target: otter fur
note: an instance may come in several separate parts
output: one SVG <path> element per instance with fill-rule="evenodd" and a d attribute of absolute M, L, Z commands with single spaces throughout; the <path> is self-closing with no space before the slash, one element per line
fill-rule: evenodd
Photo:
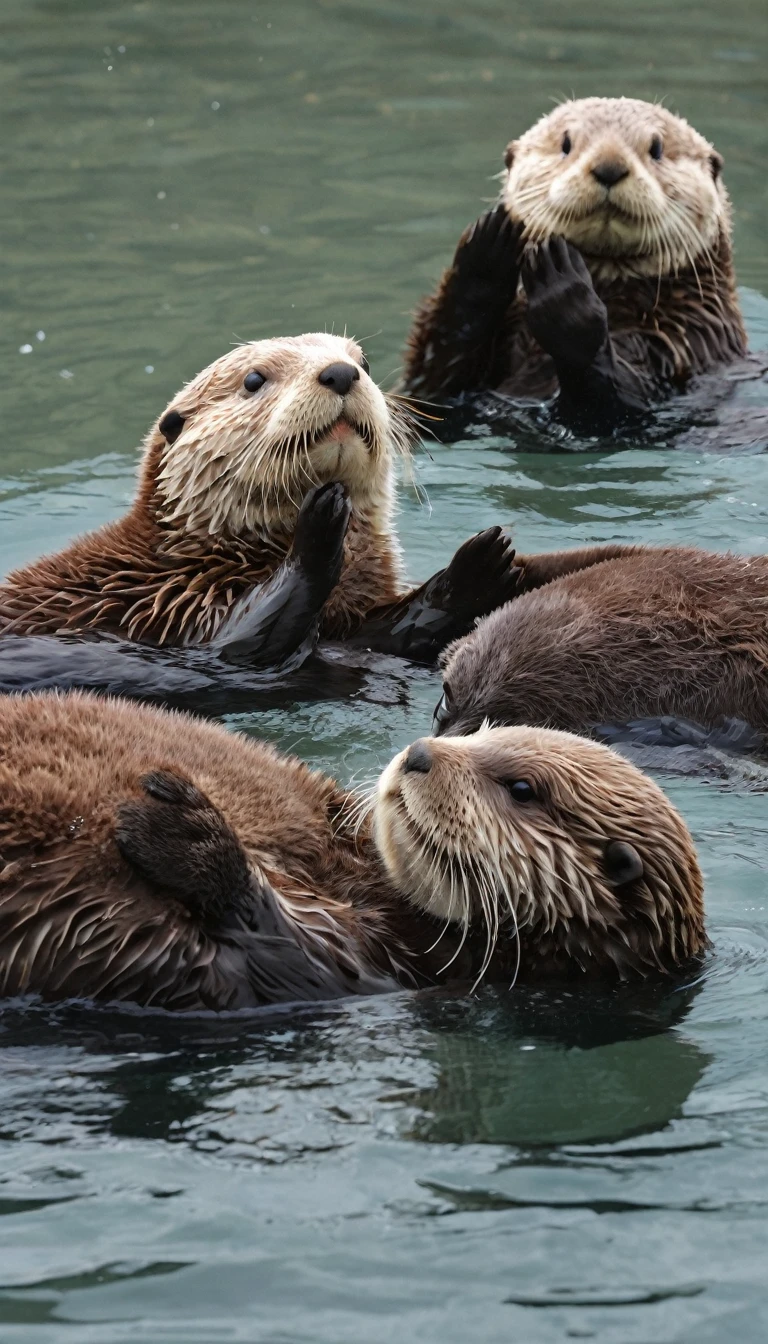
<path fill-rule="evenodd" d="M 709 552 L 696 548 L 639 546 L 589 548 L 517 559 L 523 571 L 519 597 L 447 649 L 443 657 L 444 694 L 437 711 L 437 731 L 469 734 L 487 720 L 496 724 L 531 723 L 576 732 L 600 725 L 671 715 L 711 727 L 724 717 L 738 718 L 768 736 L 768 557 Z"/>
<path fill-rule="evenodd" d="M 323 638 L 342 639 L 359 631 L 372 616 L 380 649 L 432 658 L 452 635 L 514 592 L 510 552 L 499 528 L 483 533 L 428 585 L 410 593 L 403 581 L 401 552 L 393 530 L 395 455 L 406 450 L 412 430 L 408 414 L 396 398 L 386 399 L 369 375 L 364 353 L 354 341 L 324 333 L 240 344 L 204 370 L 176 395 L 147 435 L 136 499 L 125 517 L 75 541 L 64 550 L 11 573 L 0 587 L 0 634 L 26 635 L 98 632 L 158 646 L 210 644 L 230 638 L 247 645 L 243 627 L 257 627 L 262 658 L 270 655 L 258 604 L 263 593 L 269 597 L 269 633 L 274 629 L 275 584 L 282 604 L 295 599 L 297 582 L 308 620 L 297 622 L 299 644 L 317 616 Z M 439 638 L 408 641 L 409 619 L 418 623 L 430 603 L 444 613 Z M 299 520 L 313 540 L 297 557 L 294 548 Z"/>
<path fill-rule="evenodd" d="M 500 203 L 463 234 L 451 267 L 417 313 L 408 342 L 404 383 L 409 394 L 434 401 L 489 389 L 514 397 L 557 398 L 560 412 L 582 429 L 607 427 L 639 413 L 661 397 L 687 389 L 694 377 L 737 360 L 747 350 L 732 261 L 730 202 L 722 180 L 722 158 L 710 143 L 685 121 L 663 107 L 628 98 L 590 98 L 563 103 L 507 147 Z"/>
<path fill-rule="evenodd" d="M 0 995 L 37 994 L 46 999 L 124 1000 L 174 1010 L 242 1008 L 279 1001 L 323 998 L 488 977 L 507 983 L 518 973 L 626 976 L 674 972 L 706 947 L 699 868 L 686 826 L 659 788 L 606 747 L 537 729 L 503 729 L 415 743 L 386 768 L 372 806 L 298 761 L 256 741 L 182 715 L 86 694 L 0 697 Z"/>

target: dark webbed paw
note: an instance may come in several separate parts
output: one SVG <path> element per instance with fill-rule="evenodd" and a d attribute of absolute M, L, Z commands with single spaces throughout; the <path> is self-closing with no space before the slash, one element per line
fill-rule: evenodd
<path fill-rule="evenodd" d="M 586 369 L 607 343 L 609 333 L 606 307 L 595 291 L 590 273 L 579 250 L 561 237 L 554 237 L 527 252 L 522 265 L 522 279 L 528 300 L 527 317 L 528 328 L 536 341 L 552 357 L 556 366 L 571 369 Z"/>
<path fill-rule="evenodd" d="M 122 803 L 117 810 L 115 841 L 123 857 L 149 882 L 174 893 L 187 907 L 209 923 L 217 923 L 250 896 L 251 880 L 247 858 L 238 838 L 221 813 L 189 780 L 174 771 L 160 770 L 144 776 L 140 782 L 146 797 Z"/>
<path fill-rule="evenodd" d="M 338 581 L 342 565 L 344 544 L 351 511 L 351 506 L 345 486 L 336 481 L 313 488 L 307 493 L 300 509 L 296 525 L 292 547 L 292 557 L 309 573 L 324 572 L 333 588 Z"/>
<path fill-rule="evenodd" d="M 453 262 L 456 284 L 467 297 L 485 298 L 495 310 L 506 307 L 514 299 L 521 269 L 521 246 L 522 224 L 512 223 L 506 207 L 499 203 L 463 231 Z"/>
<path fill-rule="evenodd" d="M 486 615 L 517 595 L 524 570 L 514 564 L 515 550 L 510 537 L 500 527 L 494 526 L 469 539 L 458 549 L 443 575 L 446 602 L 451 611 L 470 620 Z"/>

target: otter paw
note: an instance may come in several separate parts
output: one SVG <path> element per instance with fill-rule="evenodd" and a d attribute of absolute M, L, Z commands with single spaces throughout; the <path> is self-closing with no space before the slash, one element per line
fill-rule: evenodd
<path fill-rule="evenodd" d="M 533 249 L 526 256 L 522 265 L 522 278 L 528 301 L 527 324 L 532 336 L 552 358 L 557 366 L 579 369 L 587 369 L 607 342 L 609 333 L 606 307 L 595 291 L 590 273 L 579 250 L 561 237 L 555 237 Z"/>
<path fill-rule="evenodd" d="M 514 565 L 515 549 L 509 536 L 501 527 L 494 526 L 469 539 L 458 549 L 445 572 L 448 600 L 451 610 L 470 619 L 480 618 L 517 596 L 523 573 L 522 567 Z"/>
<path fill-rule="evenodd" d="M 488 309 L 495 314 L 507 307 L 514 299 L 520 275 L 522 225 L 511 220 L 504 204 L 499 204 L 483 215 L 463 233 L 453 261 L 453 281 L 457 306 L 470 312 L 474 308 L 480 308 L 479 317 Z"/>
<path fill-rule="evenodd" d="M 172 892 L 191 910 L 207 922 L 218 922 L 244 899 L 250 891 L 250 876 L 247 858 L 238 838 L 221 813 L 189 780 L 173 771 L 163 770 L 146 775 L 140 781 L 145 794 L 143 799 L 127 801 L 118 806 L 114 836 L 119 852 L 147 882 Z"/>
<path fill-rule="evenodd" d="M 342 483 L 332 482 L 314 488 L 307 493 L 302 504 L 297 521 L 292 548 L 292 556 L 304 567 L 314 571 L 321 567 L 338 567 L 340 571 L 343 548 L 351 512 L 351 506 L 346 488 Z"/>

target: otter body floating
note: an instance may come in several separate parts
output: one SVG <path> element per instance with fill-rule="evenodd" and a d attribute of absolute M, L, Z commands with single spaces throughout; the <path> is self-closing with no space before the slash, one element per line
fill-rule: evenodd
<path fill-rule="evenodd" d="M 155 647 L 206 647 L 214 655 L 262 666 L 277 665 L 311 646 L 315 634 L 429 662 L 450 639 L 515 592 L 514 553 L 500 528 L 489 529 L 460 548 L 450 565 L 417 590 L 406 590 L 399 547 L 393 531 L 395 453 L 405 449 L 412 429 L 397 399 L 387 400 L 370 377 L 361 347 L 340 337 L 319 334 L 239 345 L 200 374 L 175 397 L 147 436 L 137 497 L 127 516 L 12 574 L 0 586 L 0 635 L 103 634 Z M 104 645 L 104 685 L 119 691 L 122 652 Z M 35 657 L 27 646 L 19 655 Z"/>
<path fill-rule="evenodd" d="M 468 738 L 422 740 L 397 757 L 383 774 L 371 814 L 332 780 L 256 741 L 178 714 L 75 693 L 0 697 L 0 995 L 37 994 L 46 999 L 124 1000 L 173 1010 L 230 1009 L 459 981 L 587 974 L 611 979 L 678 971 L 706 948 L 699 869 L 686 827 L 658 786 L 608 749 L 575 737 L 533 729 L 486 730 Z"/>
<path fill-rule="evenodd" d="M 730 203 L 721 178 L 722 158 L 690 125 L 663 107 L 632 99 L 591 98 L 562 104 L 507 147 L 501 202 L 462 235 L 454 260 L 437 289 L 417 313 L 406 356 L 405 384 L 409 394 L 438 401 L 488 389 L 511 397 L 557 398 L 559 417 L 581 432 L 600 433 L 633 420 L 660 398 L 687 389 L 696 376 L 727 365 L 745 354 L 746 338 L 737 298 L 732 260 Z"/>
<path fill-rule="evenodd" d="M 670 715 L 709 727 L 728 717 L 742 720 L 768 741 L 768 557 L 713 553 L 693 548 L 612 546 L 516 558 L 522 570 L 520 596 L 448 649 L 443 658 L 444 694 L 437 711 L 439 732 L 472 733 L 482 722 L 543 724 L 575 732 L 610 724 Z"/>

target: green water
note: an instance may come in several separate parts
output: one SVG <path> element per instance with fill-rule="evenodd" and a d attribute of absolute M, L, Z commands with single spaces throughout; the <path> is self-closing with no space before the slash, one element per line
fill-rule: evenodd
<path fill-rule="evenodd" d="M 666 781 L 700 846 L 715 955 L 702 983 L 674 996 L 629 992 L 606 1003 L 586 993 L 559 1000 L 530 994 L 437 1002 L 401 995 L 257 1021 L 183 1023 L 123 1014 L 5 1008 L 0 1014 L 0 1337 L 4 1344 L 219 1344 L 360 1344 L 596 1340 L 603 1344 L 759 1342 L 768 1337 L 768 806 L 764 797 L 691 780 Z M 0 0 L 0 260 L 3 459 L 0 468 L 0 572 L 122 511 L 131 495 L 138 441 L 176 387 L 236 339 L 333 326 L 363 336 L 375 377 L 393 380 L 412 304 L 436 277 L 460 230 L 491 196 L 504 144 L 565 93 L 663 97 L 718 144 L 734 200 L 737 264 L 754 345 L 768 346 L 766 231 L 766 8 L 755 0 L 587 4 L 333 2 Z M 400 525 L 414 577 L 434 571 L 463 537 L 492 521 L 511 522 L 522 550 L 621 538 L 686 541 L 768 551 L 768 460 L 635 451 L 567 457 L 526 457 L 481 440 L 418 458 L 432 514 L 406 493 Z M 403 704 L 311 704 L 238 720 L 347 778 L 372 776 L 394 748 L 426 728 L 436 685 L 418 683 Z"/>

